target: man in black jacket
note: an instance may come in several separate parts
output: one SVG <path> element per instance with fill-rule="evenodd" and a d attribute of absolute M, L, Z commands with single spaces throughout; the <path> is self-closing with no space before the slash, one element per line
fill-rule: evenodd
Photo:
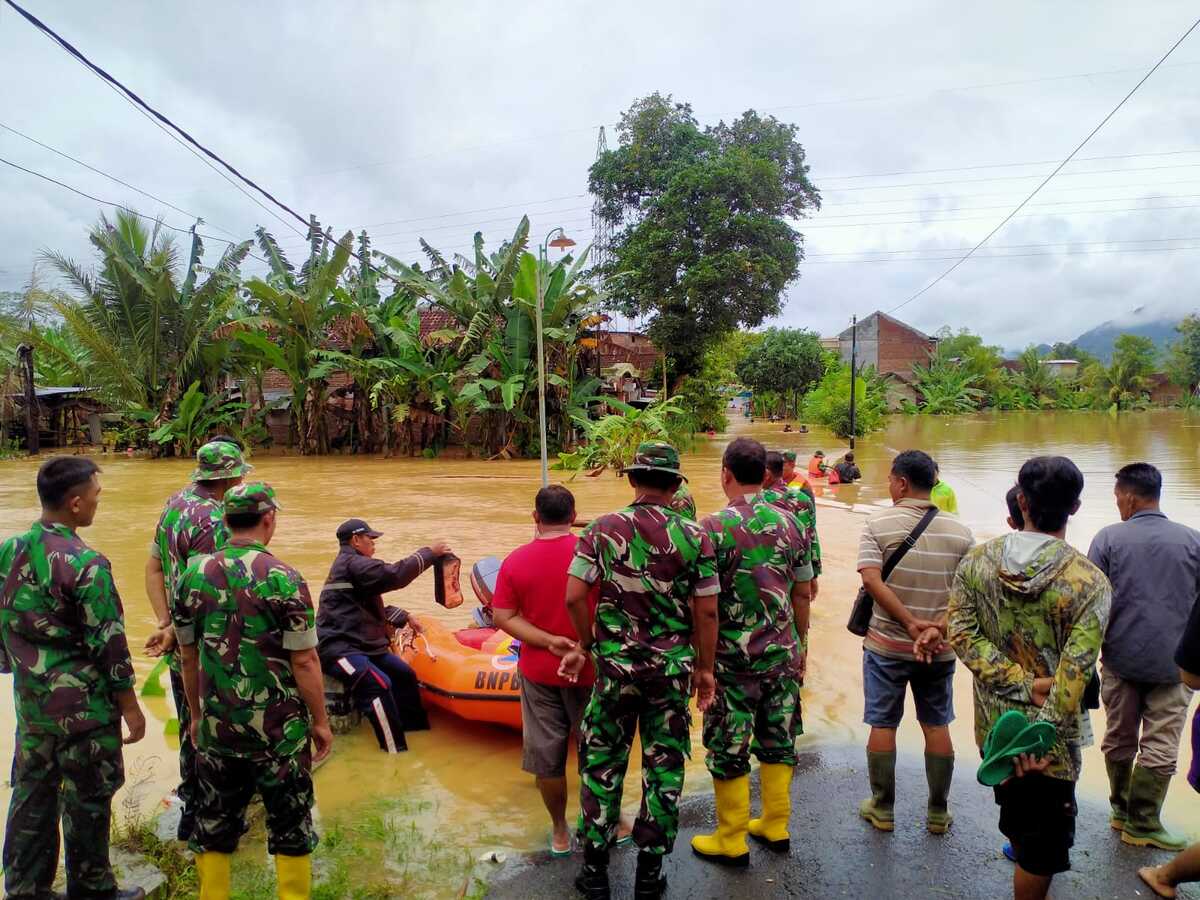
<path fill-rule="evenodd" d="M 447 542 L 438 542 L 390 565 L 375 558 L 375 540 L 383 535 L 359 518 L 345 521 L 337 530 L 340 549 L 321 592 L 317 618 L 318 650 L 324 670 L 346 684 L 357 706 L 371 722 L 380 745 L 387 753 L 407 750 L 405 731 L 425 730 L 430 726 L 420 698 L 416 676 L 411 667 L 389 650 L 395 629 L 410 624 L 419 632 L 419 628 L 404 609 L 384 605 L 381 594 L 405 587 L 441 556 L 451 552 Z"/>

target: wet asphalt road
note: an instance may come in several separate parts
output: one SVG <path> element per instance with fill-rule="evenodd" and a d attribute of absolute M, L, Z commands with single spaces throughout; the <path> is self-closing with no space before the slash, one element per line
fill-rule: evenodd
<path fill-rule="evenodd" d="M 900 756 L 897 775 L 896 830 L 891 835 L 878 832 L 857 816 L 857 805 L 867 794 L 864 751 L 858 748 L 823 748 L 803 753 L 793 784 L 792 845 L 788 856 L 774 854 L 751 842 L 751 866 L 737 872 L 701 861 L 690 852 L 690 836 L 714 828 L 712 796 L 698 795 L 684 800 L 676 849 L 663 866 L 669 880 L 667 897 L 694 900 L 713 898 L 948 898 L 992 900 L 1011 896 L 1012 865 L 999 852 L 1004 840 L 997 830 L 998 814 L 991 791 L 974 781 L 975 754 L 960 754 L 950 802 L 955 822 L 949 834 L 935 838 L 924 829 L 925 780 L 923 762 L 919 755 Z M 1071 872 L 1056 877 L 1051 897 L 1078 900 L 1145 898 L 1153 896 L 1136 875 L 1137 867 L 1167 860 L 1171 854 L 1127 847 L 1107 825 L 1107 805 L 1086 799 L 1081 803 Z M 559 861 L 543 851 L 510 862 L 493 878 L 489 898 L 532 900 L 576 897 L 572 882 L 582 855 Z M 614 850 L 609 868 L 614 898 L 631 897 L 636 849 Z M 758 811 L 757 782 L 754 778 L 752 811 Z M 1200 898 L 1199 888 L 1179 895 Z"/>

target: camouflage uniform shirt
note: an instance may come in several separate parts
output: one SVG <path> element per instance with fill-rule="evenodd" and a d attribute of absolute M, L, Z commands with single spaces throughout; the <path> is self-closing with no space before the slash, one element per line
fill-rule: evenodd
<path fill-rule="evenodd" d="M 805 532 L 810 546 L 813 577 L 817 577 L 822 573 L 820 541 L 817 534 L 815 501 L 811 495 L 798 488 L 790 487 L 780 478 L 763 490 L 759 496 L 763 501 L 783 508 L 794 516 L 801 530 Z"/>
<path fill-rule="evenodd" d="M 216 755 L 290 757 L 308 746 L 309 717 L 292 672 L 290 652 L 316 647 L 315 614 L 308 587 L 299 573 L 270 554 L 262 544 L 233 544 L 215 554 L 196 558 L 181 576 L 174 604 L 176 633 L 181 644 L 199 646 L 199 690 L 202 714 L 197 748 Z"/>
<path fill-rule="evenodd" d="M 681 485 L 673 497 L 670 504 L 670 508 L 682 515 L 685 518 L 693 521 L 697 521 L 697 510 L 694 498 L 690 491 L 686 485 Z"/>
<path fill-rule="evenodd" d="M 134 675 L 125 633 L 122 606 L 107 558 L 89 547 L 66 525 L 34 523 L 28 532 L 10 538 L 0 548 L 0 670 L 14 674 L 15 711 L 20 734 L 78 735 L 116 722 L 119 717 L 114 694 L 134 687 Z"/>
<path fill-rule="evenodd" d="M 211 495 L 203 485 L 193 484 L 178 492 L 169 499 L 159 519 L 151 549 L 151 555 L 161 561 L 168 598 L 175 597 L 178 579 L 193 556 L 213 553 L 226 546 L 230 535 L 223 519 L 223 505 L 220 499 Z"/>
<path fill-rule="evenodd" d="M 593 650 L 599 673 L 626 680 L 648 676 L 677 677 L 690 675 L 694 658 L 690 601 L 693 596 L 711 596 L 719 593 L 714 552 L 710 538 L 699 525 L 667 507 L 648 503 L 637 503 L 593 521 L 579 541 L 569 573 L 589 584 L 601 583 L 595 617 Z"/>
<path fill-rule="evenodd" d="M 794 583 L 811 581 L 813 574 L 808 538 L 781 508 L 754 498 L 742 497 L 701 521 L 715 549 L 720 586 L 717 669 L 725 672 L 762 674 L 782 672 L 791 664 L 798 650 L 791 601 L 791 591 Z"/>
<path fill-rule="evenodd" d="M 1082 748 L 1090 739 L 1090 725 L 1082 707 L 1083 694 L 1100 650 L 1112 597 L 1109 581 L 1093 563 L 1061 540 L 1050 538 L 1024 556 L 1014 552 L 1022 542 L 1029 543 L 1030 534 L 1013 533 L 972 548 L 959 565 L 949 599 L 948 636 L 953 648 L 974 676 L 975 736 L 980 748 L 998 717 L 1007 710 L 1018 710 L 1032 719 L 1054 723 L 1059 737 L 1052 751 L 1048 776 L 1066 780 L 1078 780 Z M 1040 709 L 1032 704 L 1032 679 L 1047 676 L 1055 678 L 1049 696 Z"/>

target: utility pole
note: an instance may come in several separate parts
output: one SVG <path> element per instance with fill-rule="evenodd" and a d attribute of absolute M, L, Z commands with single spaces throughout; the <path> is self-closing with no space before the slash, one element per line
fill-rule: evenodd
<path fill-rule="evenodd" d="M 33 347 L 27 344 L 21 344 L 18 348 L 18 355 L 20 362 L 25 401 L 25 419 L 27 452 L 31 455 L 36 455 L 40 449 L 39 417 L 34 382 Z"/>
<path fill-rule="evenodd" d="M 851 452 L 855 449 L 856 415 L 856 328 L 857 318 L 855 314 L 852 318 L 851 334 L 850 387 L 849 409 L 850 413 L 850 430 L 849 443 Z"/>

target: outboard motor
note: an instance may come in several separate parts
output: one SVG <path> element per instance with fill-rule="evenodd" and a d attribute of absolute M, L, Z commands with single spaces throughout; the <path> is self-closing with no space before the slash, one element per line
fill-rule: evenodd
<path fill-rule="evenodd" d="M 493 597 L 502 560 L 496 557 L 485 557 L 477 562 L 472 568 L 471 575 L 471 584 L 481 606 L 473 611 L 473 619 L 479 627 L 494 627 L 492 608 Z"/>

